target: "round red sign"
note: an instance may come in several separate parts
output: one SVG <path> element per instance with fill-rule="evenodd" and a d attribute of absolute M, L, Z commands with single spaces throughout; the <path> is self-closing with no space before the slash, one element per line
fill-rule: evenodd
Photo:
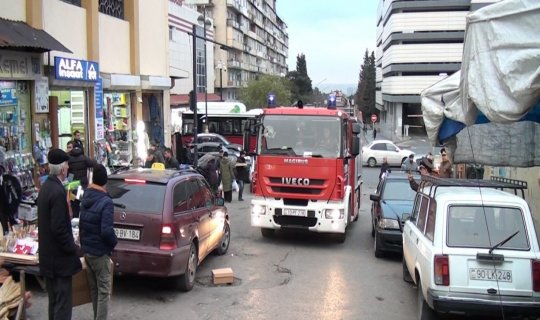
<path fill-rule="evenodd" d="M 377 120 L 377 115 L 376 114 L 372 114 L 371 116 L 371 120 L 372 122 L 376 122 Z"/>

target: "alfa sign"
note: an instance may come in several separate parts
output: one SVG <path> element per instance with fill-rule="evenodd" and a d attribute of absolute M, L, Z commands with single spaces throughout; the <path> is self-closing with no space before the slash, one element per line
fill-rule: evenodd
<path fill-rule="evenodd" d="M 99 64 L 96 62 L 69 58 L 59 57 L 55 57 L 55 73 L 56 79 L 73 80 L 94 81 L 98 81 L 99 69 Z"/>

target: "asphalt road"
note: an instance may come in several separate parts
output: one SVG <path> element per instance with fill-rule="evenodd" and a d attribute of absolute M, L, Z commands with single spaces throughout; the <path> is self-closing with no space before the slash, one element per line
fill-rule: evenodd
<path fill-rule="evenodd" d="M 401 256 L 392 256 L 382 259 L 375 258 L 373 254 L 373 242 L 370 232 L 370 209 L 369 192 L 375 190 L 379 169 L 364 169 L 364 182 L 360 218 L 348 231 L 345 244 L 338 244 L 330 237 L 316 234 L 278 233 L 271 239 L 262 238 L 259 230 L 250 226 L 250 194 L 246 194 L 244 202 L 235 201 L 227 205 L 230 214 L 232 233 L 231 245 L 227 254 L 223 256 L 210 255 L 198 268 L 197 283 L 193 290 L 187 293 L 176 292 L 166 288 L 167 282 L 149 278 L 131 277 L 115 277 L 114 289 L 109 308 L 109 319 L 317 319 L 414 319 L 416 314 L 416 289 L 402 281 Z M 34 280 L 29 278 L 29 287 L 33 292 L 33 305 L 28 311 L 28 319 L 46 319 L 47 307 L 47 297 Z M 215 286 L 211 284 L 211 269 L 229 267 L 234 270 L 235 280 L 233 285 Z M 88 304 L 74 308 L 73 319 L 92 319 L 92 306 Z"/>

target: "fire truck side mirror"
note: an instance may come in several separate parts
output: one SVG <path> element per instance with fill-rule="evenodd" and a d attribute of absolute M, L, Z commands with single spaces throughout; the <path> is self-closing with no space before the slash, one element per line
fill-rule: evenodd
<path fill-rule="evenodd" d="M 357 156 L 360 152 L 360 139 L 359 137 L 355 135 L 352 140 L 351 153 L 352 155 Z"/>

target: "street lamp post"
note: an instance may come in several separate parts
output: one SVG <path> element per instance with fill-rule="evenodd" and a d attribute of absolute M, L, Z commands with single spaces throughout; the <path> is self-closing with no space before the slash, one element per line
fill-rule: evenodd
<path fill-rule="evenodd" d="M 222 73 L 225 68 L 225 67 L 222 61 L 220 60 L 218 64 L 218 68 L 220 72 L 220 101 L 223 101 L 223 92 L 222 77 Z"/>
<path fill-rule="evenodd" d="M 208 82 L 207 77 L 208 79 L 207 69 L 208 65 L 207 60 L 207 51 L 206 42 L 207 26 L 211 26 L 212 24 L 210 20 L 206 18 L 206 10 L 204 6 L 203 9 L 203 15 L 200 15 L 197 20 L 199 24 L 203 24 L 204 50 L 204 69 L 205 85 L 204 89 L 205 95 L 205 130 L 207 133 L 208 129 L 208 97 L 207 88 Z"/>

